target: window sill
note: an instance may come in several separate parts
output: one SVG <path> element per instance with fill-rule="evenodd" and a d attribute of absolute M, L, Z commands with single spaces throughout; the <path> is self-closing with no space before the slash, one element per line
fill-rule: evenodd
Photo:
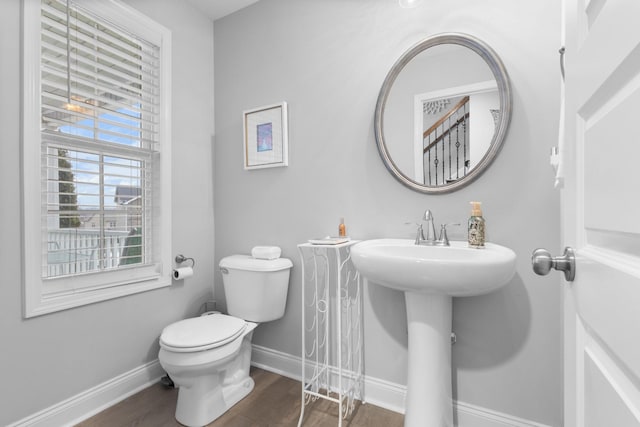
<path fill-rule="evenodd" d="M 69 309 L 108 300 L 170 286 L 172 282 L 170 277 L 158 277 L 153 279 L 145 280 L 134 283 L 129 283 L 96 289 L 83 289 L 70 292 L 58 293 L 38 296 L 30 301 L 26 300 L 24 317 L 29 318 Z"/>

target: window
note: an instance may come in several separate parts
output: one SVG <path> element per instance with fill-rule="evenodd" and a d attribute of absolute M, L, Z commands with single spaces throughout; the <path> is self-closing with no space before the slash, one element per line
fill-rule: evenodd
<path fill-rule="evenodd" d="M 24 1 L 24 47 L 23 133 L 24 255 L 25 316 L 29 317 L 170 285 L 170 155 L 170 124 L 169 108 L 170 32 L 128 6 L 115 2 L 98 2 L 86 0 L 43 0 L 39 2 Z"/>

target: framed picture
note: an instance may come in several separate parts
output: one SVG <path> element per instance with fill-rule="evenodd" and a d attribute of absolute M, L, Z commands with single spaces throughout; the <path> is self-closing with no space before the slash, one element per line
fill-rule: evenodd
<path fill-rule="evenodd" d="M 243 148 L 245 169 L 255 169 L 288 166 L 287 103 L 283 102 L 278 104 L 270 105 L 250 110 L 244 111 L 244 135 Z"/>

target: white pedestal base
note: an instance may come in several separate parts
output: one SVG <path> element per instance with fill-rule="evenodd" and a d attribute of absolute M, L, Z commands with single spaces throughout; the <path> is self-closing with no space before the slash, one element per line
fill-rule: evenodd
<path fill-rule="evenodd" d="M 452 298 L 448 295 L 405 292 L 408 326 L 408 367 L 406 405 L 404 427 L 453 427 L 451 359 Z"/>

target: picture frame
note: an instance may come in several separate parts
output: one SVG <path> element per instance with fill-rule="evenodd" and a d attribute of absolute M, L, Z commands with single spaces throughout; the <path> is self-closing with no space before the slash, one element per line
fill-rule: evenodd
<path fill-rule="evenodd" d="M 288 135 L 287 102 L 282 102 L 277 104 L 269 105 L 249 110 L 243 111 L 243 141 L 244 169 L 248 170 L 288 166 Z"/>

